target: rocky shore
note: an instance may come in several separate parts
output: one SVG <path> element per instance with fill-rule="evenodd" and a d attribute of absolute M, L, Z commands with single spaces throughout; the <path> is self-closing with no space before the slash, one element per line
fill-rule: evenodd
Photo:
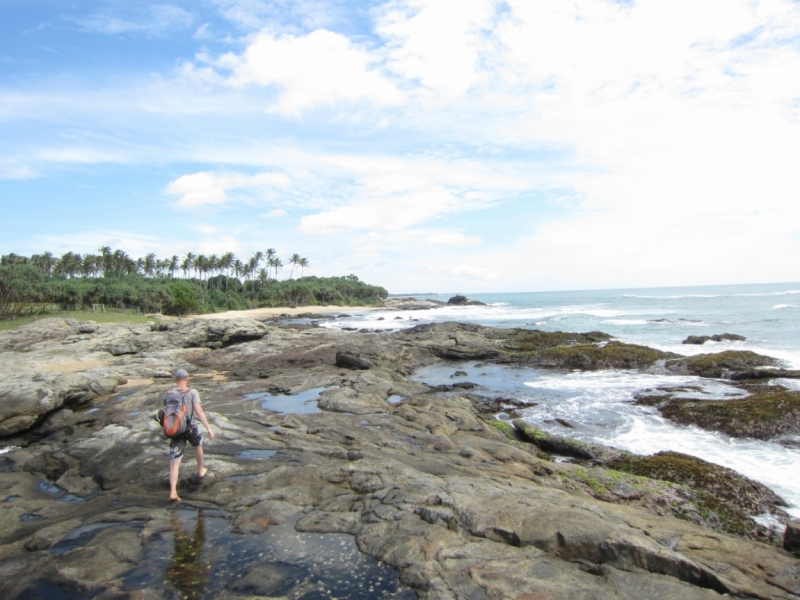
<path fill-rule="evenodd" d="M 474 360 L 558 370 L 634 369 L 726 379 L 751 394 L 743 399 L 701 403 L 662 389 L 639 397 L 678 422 L 770 439 L 800 432 L 796 393 L 767 383 L 784 372 L 776 360 L 736 351 L 685 358 L 644 347 L 621 343 L 598 331 L 579 334 L 497 329 L 457 323 L 423 325 L 389 334 L 343 331 L 283 322 L 248 320 L 172 320 L 151 325 L 107 324 L 49 319 L 0 334 L 0 489 L 0 596 L 4 598 L 312 598 L 316 597 L 462 599 L 606 598 L 637 599 L 740 597 L 788 599 L 800 596 L 800 561 L 753 518 L 766 513 L 785 523 L 784 502 L 769 489 L 730 470 L 675 451 L 646 457 L 547 434 L 518 418 L 515 400 L 484 396 L 477 384 L 455 377 L 452 385 L 431 387 L 408 377 L 422 367 L 446 361 Z M 179 507 L 167 504 L 167 444 L 152 417 L 177 365 L 188 369 L 218 438 L 205 446 L 210 475 L 200 482 L 186 459 L 179 487 L 185 500 Z M 744 415 L 767 425 L 758 429 L 737 427 Z M 788 548 L 796 547 L 797 527 L 787 528 Z"/>

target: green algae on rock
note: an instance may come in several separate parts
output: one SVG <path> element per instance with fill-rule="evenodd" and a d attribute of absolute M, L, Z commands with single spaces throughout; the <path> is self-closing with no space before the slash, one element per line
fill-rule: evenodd
<path fill-rule="evenodd" d="M 712 378 L 726 378 L 737 372 L 752 370 L 761 367 L 774 367 L 782 365 L 780 360 L 750 351 L 731 350 L 718 353 L 703 354 L 667 361 L 666 366 L 670 371 Z"/>
<path fill-rule="evenodd" d="M 766 513 L 774 513 L 778 507 L 783 507 L 787 504 L 767 487 L 725 467 L 708 462 L 696 457 L 673 451 L 667 451 L 644 457 L 632 455 L 609 462 L 607 467 L 641 476 L 686 485 L 697 494 L 696 503 L 705 525 L 716 529 L 752 538 L 756 535 L 757 525 L 751 518 Z"/>
<path fill-rule="evenodd" d="M 711 401 L 709 400 L 671 399 L 658 408 L 663 416 L 683 425 L 696 425 L 704 429 L 721 432 L 734 437 L 748 437 L 766 440 L 782 435 L 800 432 L 800 392 L 777 388 L 771 389 L 767 388 L 743 399 Z"/>

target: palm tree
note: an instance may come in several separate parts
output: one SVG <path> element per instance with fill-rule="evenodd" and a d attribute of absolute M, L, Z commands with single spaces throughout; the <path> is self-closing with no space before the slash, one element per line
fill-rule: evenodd
<path fill-rule="evenodd" d="M 209 272 L 213 275 L 214 272 L 218 270 L 219 264 L 219 259 L 216 254 L 212 254 L 208 259 L 208 264 Z"/>
<path fill-rule="evenodd" d="M 238 279 L 244 272 L 244 265 L 241 260 L 237 259 L 235 259 L 233 263 L 233 265 L 234 273 L 237 278 Z"/>
<path fill-rule="evenodd" d="M 265 258 L 266 264 L 269 266 L 267 267 L 272 266 L 272 260 L 276 255 L 277 254 L 275 249 L 273 248 L 268 248 L 265 252 Z"/>
<path fill-rule="evenodd" d="M 225 270 L 226 274 L 225 289 L 226 294 L 228 290 L 228 280 L 230 277 L 230 270 L 235 259 L 235 255 L 231 252 L 226 252 L 220 259 L 220 268 Z"/>
<path fill-rule="evenodd" d="M 148 253 L 144 259 L 143 270 L 143 274 L 147 277 L 151 277 L 154 275 L 157 264 L 157 256 L 153 253 Z"/>
<path fill-rule="evenodd" d="M 128 271 L 133 263 L 128 255 L 124 251 L 117 249 L 112 253 L 111 260 L 113 270 L 116 271 L 118 277 L 122 275 L 123 270 Z"/>
<path fill-rule="evenodd" d="M 278 277 L 278 270 L 283 268 L 283 264 L 279 257 L 275 257 L 273 260 L 272 265 L 275 270 L 275 278 L 277 281 Z"/>
<path fill-rule="evenodd" d="M 197 255 L 191 252 L 187 252 L 183 258 L 183 262 L 181 264 L 181 269 L 183 269 L 183 277 L 189 277 L 188 273 L 193 270 L 195 271 L 195 275 L 197 275 L 194 265 L 194 261 L 197 260 Z"/>
<path fill-rule="evenodd" d="M 264 286 L 269 279 L 269 275 L 267 269 L 262 267 L 258 272 L 258 278 L 261 284 L 261 285 L 262 290 Z"/>
<path fill-rule="evenodd" d="M 297 265 L 301 268 L 301 278 L 303 277 L 304 269 L 309 267 L 309 262 L 307 258 L 302 258 L 298 261 Z"/>
<path fill-rule="evenodd" d="M 293 270 L 298 264 L 301 258 L 299 254 L 295 253 L 293 253 L 289 261 L 292 266 L 292 268 L 290 272 L 290 280 L 291 278 L 292 280 Z"/>
<path fill-rule="evenodd" d="M 184 278 L 188 278 L 188 272 L 193 269 L 194 263 L 195 255 L 191 253 L 187 253 L 182 262 L 181 263 L 180 267 L 184 274 Z"/>
<path fill-rule="evenodd" d="M 112 250 L 110 246 L 103 246 L 98 249 L 102 258 L 102 268 L 104 277 L 108 275 L 113 269 L 113 259 Z"/>
<path fill-rule="evenodd" d="M 168 261 L 168 269 L 170 272 L 171 278 L 174 279 L 175 277 L 175 272 L 179 267 L 180 258 L 176 255 L 173 255 Z"/>

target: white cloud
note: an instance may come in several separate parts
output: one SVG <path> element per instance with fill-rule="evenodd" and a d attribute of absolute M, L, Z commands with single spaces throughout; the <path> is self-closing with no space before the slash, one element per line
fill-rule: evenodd
<path fill-rule="evenodd" d="M 176 6 L 162 4 L 138 6 L 132 4 L 128 9 L 120 12 L 104 11 L 88 15 L 76 20 L 81 28 L 88 32 L 110 35 L 131 34 L 143 34 L 158 37 L 164 36 L 169 32 L 188 28 L 193 24 L 193 16 L 186 11 Z"/>
<path fill-rule="evenodd" d="M 226 202 L 230 199 L 227 191 L 232 190 L 250 190 L 258 192 L 262 192 L 271 188 L 288 188 L 291 180 L 285 175 L 280 173 L 263 173 L 255 175 L 229 174 L 218 174 L 206 172 L 199 172 L 182 176 L 169 183 L 164 190 L 165 194 L 180 197 L 176 204 L 177 208 L 186 209 L 199 206 L 221 204 Z"/>
<path fill-rule="evenodd" d="M 481 53 L 489 48 L 489 43 L 485 38 L 486 30 L 495 11 L 495 3 L 491 0 L 400 0 L 386 4 L 381 8 L 376 30 L 387 42 L 390 49 L 387 68 L 407 79 L 419 81 L 423 87 L 433 90 L 445 96 L 457 96 L 463 94 L 481 78 L 478 66 Z"/>
<path fill-rule="evenodd" d="M 337 165 L 356 178 L 346 205 L 303 217 L 301 221 L 301 232 L 312 234 L 326 234 L 359 229 L 388 230 L 401 230 L 450 213 L 486 208 L 506 197 L 513 196 L 530 185 L 530 173 L 523 177 L 507 174 L 504 168 L 456 158 L 422 157 L 396 158 L 388 156 L 335 156 L 326 158 L 327 162 Z"/>
<path fill-rule="evenodd" d="M 297 114 L 302 110 L 322 105 L 331 105 L 342 100 L 352 101 L 369 100 L 379 105 L 392 105 L 402 101 L 403 96 L 392 83 L 385 78 L 375 66 L 375 58 L 367 51 L 353 44 L 346 36 L 322 29 L 306 35 L 296 36 L 292 35 L 276 36 L 268 32 L 259 33 L 241 55 L 227 53 L 214 62 L 215 66 L 231 71 L 228 84 L 238 87 L 251 85 L 278 86 L 281 90 L 279 102 L 271 109 L 284 114 Z"/>
<path fill-rule="evenodd" d="M 431 235 L 425 239 L 425 243 L 429 245 L 442 245 L 457 248 L 480 245 L 483 242 L 479 236 L 468 236 L 459 232 L 445 232 Z"/>
<path fill-rule="evenodd" d="M 262 217 L 270 219 L 275 218 L 283 217 L 288 215 L 287 211 L 283 209 L 274 209 L 274 210 L 261 214 Z"/>

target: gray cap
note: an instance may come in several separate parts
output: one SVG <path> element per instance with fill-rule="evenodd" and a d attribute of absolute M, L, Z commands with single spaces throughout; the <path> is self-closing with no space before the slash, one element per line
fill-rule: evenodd
<path fill-rule="evenodd" d="M 174 374 L 174 379 L 188 378 L 188 374 L 186 370 L 182 369 L 177 369 Z"/>

